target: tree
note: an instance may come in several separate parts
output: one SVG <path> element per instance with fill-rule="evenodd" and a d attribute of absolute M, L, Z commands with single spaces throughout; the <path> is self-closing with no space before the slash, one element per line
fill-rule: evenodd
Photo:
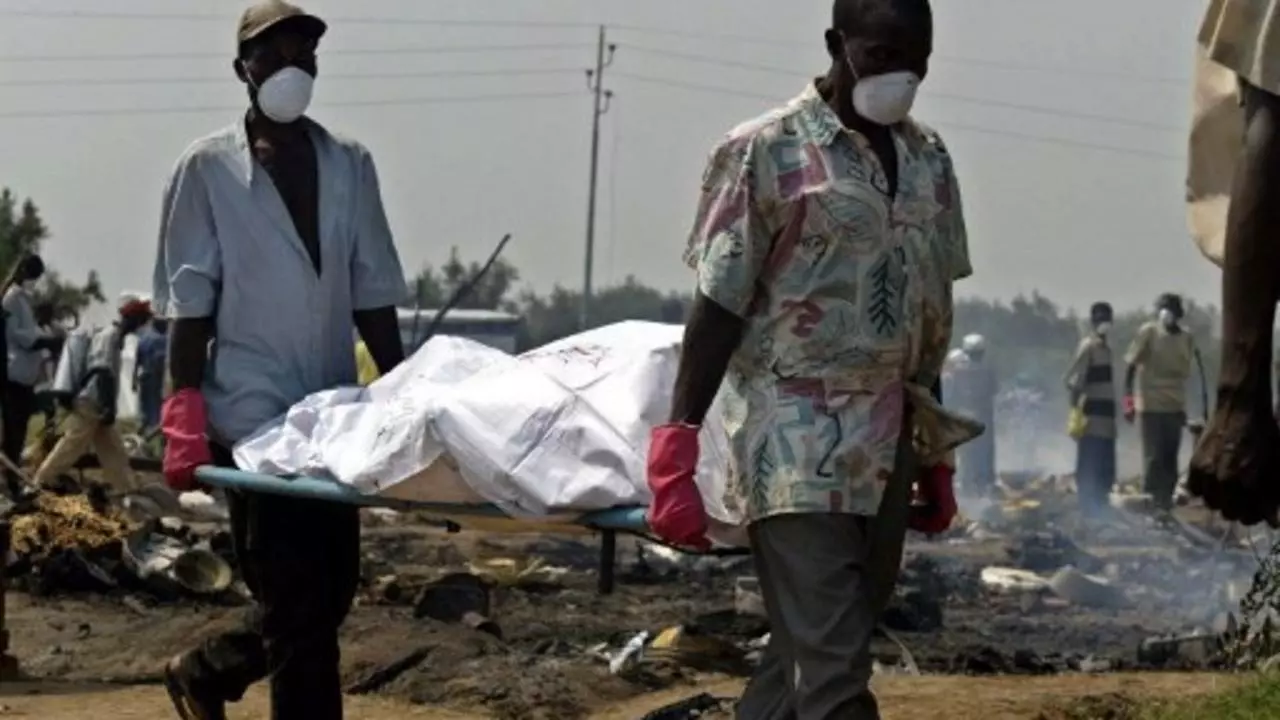
<path fill-rule="evenodd" d="M 603 288 L 594 293 L 589 326 L 593 328 L 626 320 L 643 320 L 671 323 L 682 322 L 692 302 L 691 296 L 674 293 L 664 293 L 641 283 L 632 276 L 628 276 L 621 285 Z M 523 317 L 523 333 L 519 344 L 522 349 L 531 349 L 573 334 L 579 331 L 578 317 L 581 293 L 557 285 L 546 298 L 527 291 L 521 295 L 517 308 Z"/>
<path fill-rule="evenodd" d="M 17 198 L 8 188 L 0 189 L 0 277 L 7 277 L 17 260 L 27 254 L 40 254 L 44 242 L 50 235 L 32 199 L 26 199 L 19 203 Z M 64 280 L 56 271 L 48 268 L 37 289 L 37 301 L 53 301 L 60 315 L 77 314 L 95 302 L 105 301 L 97 272 L 91 271 L 84 285 L 77 286 Z"/>
<path fill-rule="evenodd" d="M 410 282 L 419 306 L 425 309 L 438 309 L 443 307 L 457 290 L 480 272 L 481 264 L 475 261 L 465 264 L 460 259 L 458 250 L 455 246 L 451 251 L 449 260 L 438 270 L 427 264 Z M 508 296 L 519 279 L 518 270 L 505 259 L 499 258 L 486 273 L 457 304 L 457 309 L 479 309 L 516 311 L 515 305 Z"/>

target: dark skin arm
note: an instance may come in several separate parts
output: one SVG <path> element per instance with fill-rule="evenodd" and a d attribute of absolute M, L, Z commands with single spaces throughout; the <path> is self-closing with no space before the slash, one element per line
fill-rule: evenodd
<path fill-rule="evenodd" d="M 214 336 L 214 318 L 186 318 L 174 320 L 169 331 L 168 368 L 175 392 L 185 389 L 199 389 L 204 377 L 210 343 Z"/>
<path fill-rule="evenodd" d="M 727 370 L 730 359 L 741 341 L 746 321 L 698 293 L 686 323 L 669 422 L 700 426 L 712 404 Z"/>
<path fill-rule="evenodd" d="M 354 312 L 354 322 L 361 338 L 364 342 L 380 373 L 385 375 L 404 360 L 404 350 L 400 335 L 398 318 L 394 305 L 379 308 Z"/>
<path fill-rule="evenodd" d="M 1126 395 L 1133 395 L 1134 389 L 1137 366 L 1133 364 L 1131 364 L 1126 367 L 1124 386 Z"/>

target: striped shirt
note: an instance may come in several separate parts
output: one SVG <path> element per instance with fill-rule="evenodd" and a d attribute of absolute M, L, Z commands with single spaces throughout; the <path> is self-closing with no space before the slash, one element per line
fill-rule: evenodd
<path fill-rule="evenodd" d="M 1111 438 L 1116 437 L 1116 394 L 1114 380 L 1112 350 L 1104 338 L 1096 334 L 1091 334 L 1082 340 L 1077 349 L 1075 357 L 1064 378 L 1066 386 L 1070 393 L 1073 405 L 1083 399 L 1082 411 L 1086 419 L 1084 436 Z"/>

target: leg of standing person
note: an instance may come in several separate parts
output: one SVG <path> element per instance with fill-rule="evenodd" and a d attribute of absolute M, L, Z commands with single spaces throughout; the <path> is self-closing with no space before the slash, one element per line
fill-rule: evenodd
<path fill-rule="evenodd" d="M 1181 413 L 1161 412 L 1141 414 L 1145 463 L 1144 490 L 1152 497 L 1157 508 L 1168 511 L 1173 505 L 1173 495 L 1177 480 L 1177 456 L 1183 424 Z"/>
<path fill-rule="evenodd" d="M 35 393 L 33 387 L 8 380 L 6 387 L 3 411 L 3 453 L 14 465 L 21 467 L 23 450 L 26 444 L 27 432 L 31 417 L 35 409 Z"/>
<path fill-rule="evenodd" d="M 104 479 L 107 485 L 120 492 L 128 492 L 136 489 L 135 479 L 132 470 L 128 453 L 124 446 L 118 427 L 114 425 L 100 425 L 94 433 L 93 448 L 99 462 Z"/>
<path fill-rule="evenodd" d="M 273 720 L 339 720 L 342 716 L 342 698 L 339 671 L 338 631 L 352 604 L 359 580 L 359 513 L 355 506 L 257 494 L 229 493 L 236 558 L 258 605 L 246 627 L 208 640 L 197 650 L 175 661 L 177 678 L 191 693 L 228 702 L 238 701 L 249 684 L 270 675 Z M 229 452 L 218 447 L 214 459 L 223 466 L 231 463 Z"/>
<path fill-rule="evenodd" d="M 90 412 L 76 408 L 67 414 L 61 426 L 61 437 L 40 466 L 33 481 L 40 487 L 51 487 L 58 477 L 72 469 L 81 458 L 92 449 L 96 431 L 100 421 L 96 416 Z"/>
<path fill-rule="evenodd" d="M 159 426 L 163 391 L 163 376 L 159 375 L 144 376 L 139 383 L 138 398 L 143 431 L 149 431 Z"/>
<path fill-rule="evenodd" d="M 1104 498 L 1108 506 L 1110 505 L 1110 495 L 1114 491 L 1117 480 L 1117 456 L 1116 437 L 1100 438 L 1100 461 L 1099 470 L 1104 490 Z"/>
<path fill-rule="evenodd" d="M 1161 437 L 1160 426 L 1160 413 L 1138 413 L 1138 431 L 1142 439 L 1142 491 L 1151 497 L 1158 507 L 1160 504 L 1160 441 Z"/>
<path fill-rule="evenodd" d="M 775 669 L 756 683 L 770 682 L 772 688 L 760 686 L 759 703 L 739 708 L 743 719 L 786 717 L 788 707 L 804 720 L 879 720 L 878 706 L 869 686 L 872 672 L 870 645 L 876 624 L 873 593 L 868 584 L 869 517 L 837 514 L 795 514 L 770 517 L 754 522 L 749 529 L 752 549 L 761 572 L 761 588 L 771 630 L 771 643 L 777 643 L 784 677 L 789 679 L 790 702 L 766 702 L 769 688 L 775 691 L 779 674 Z"/>
<path fill-rule="evenodd" d="M 1086 517 L 1092 516 L 1096 509 L 1097 499 L 1098 471 L 1095 438 L 1085 435 L 1076 440 L 1077 451 L 1076 456 L 1076 481 L 1079 507 L 1082 514 Z"/>

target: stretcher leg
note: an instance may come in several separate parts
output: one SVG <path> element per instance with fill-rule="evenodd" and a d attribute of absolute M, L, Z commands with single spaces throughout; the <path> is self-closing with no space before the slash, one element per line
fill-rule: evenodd
<path fill-rule="evenodd" d="M 9 521 L 1 521 L 0 526 L 0 559 L 0 592 L 0 682 L 17 680 L 21 674 L 17 659 L 9 651 L 9 633 L 7 629 L 5 605 L 8 585 L 7 578 L 8 557 L 11 539 L 11 527 Z"/>
<path fill-rule="evenodd" d="M 598 593 L 603 595 L 612 594 L 615 584 L 616 548 L 617 531 L 612 530 L 603 530 L 602 534 L 598 573 Z"/>

